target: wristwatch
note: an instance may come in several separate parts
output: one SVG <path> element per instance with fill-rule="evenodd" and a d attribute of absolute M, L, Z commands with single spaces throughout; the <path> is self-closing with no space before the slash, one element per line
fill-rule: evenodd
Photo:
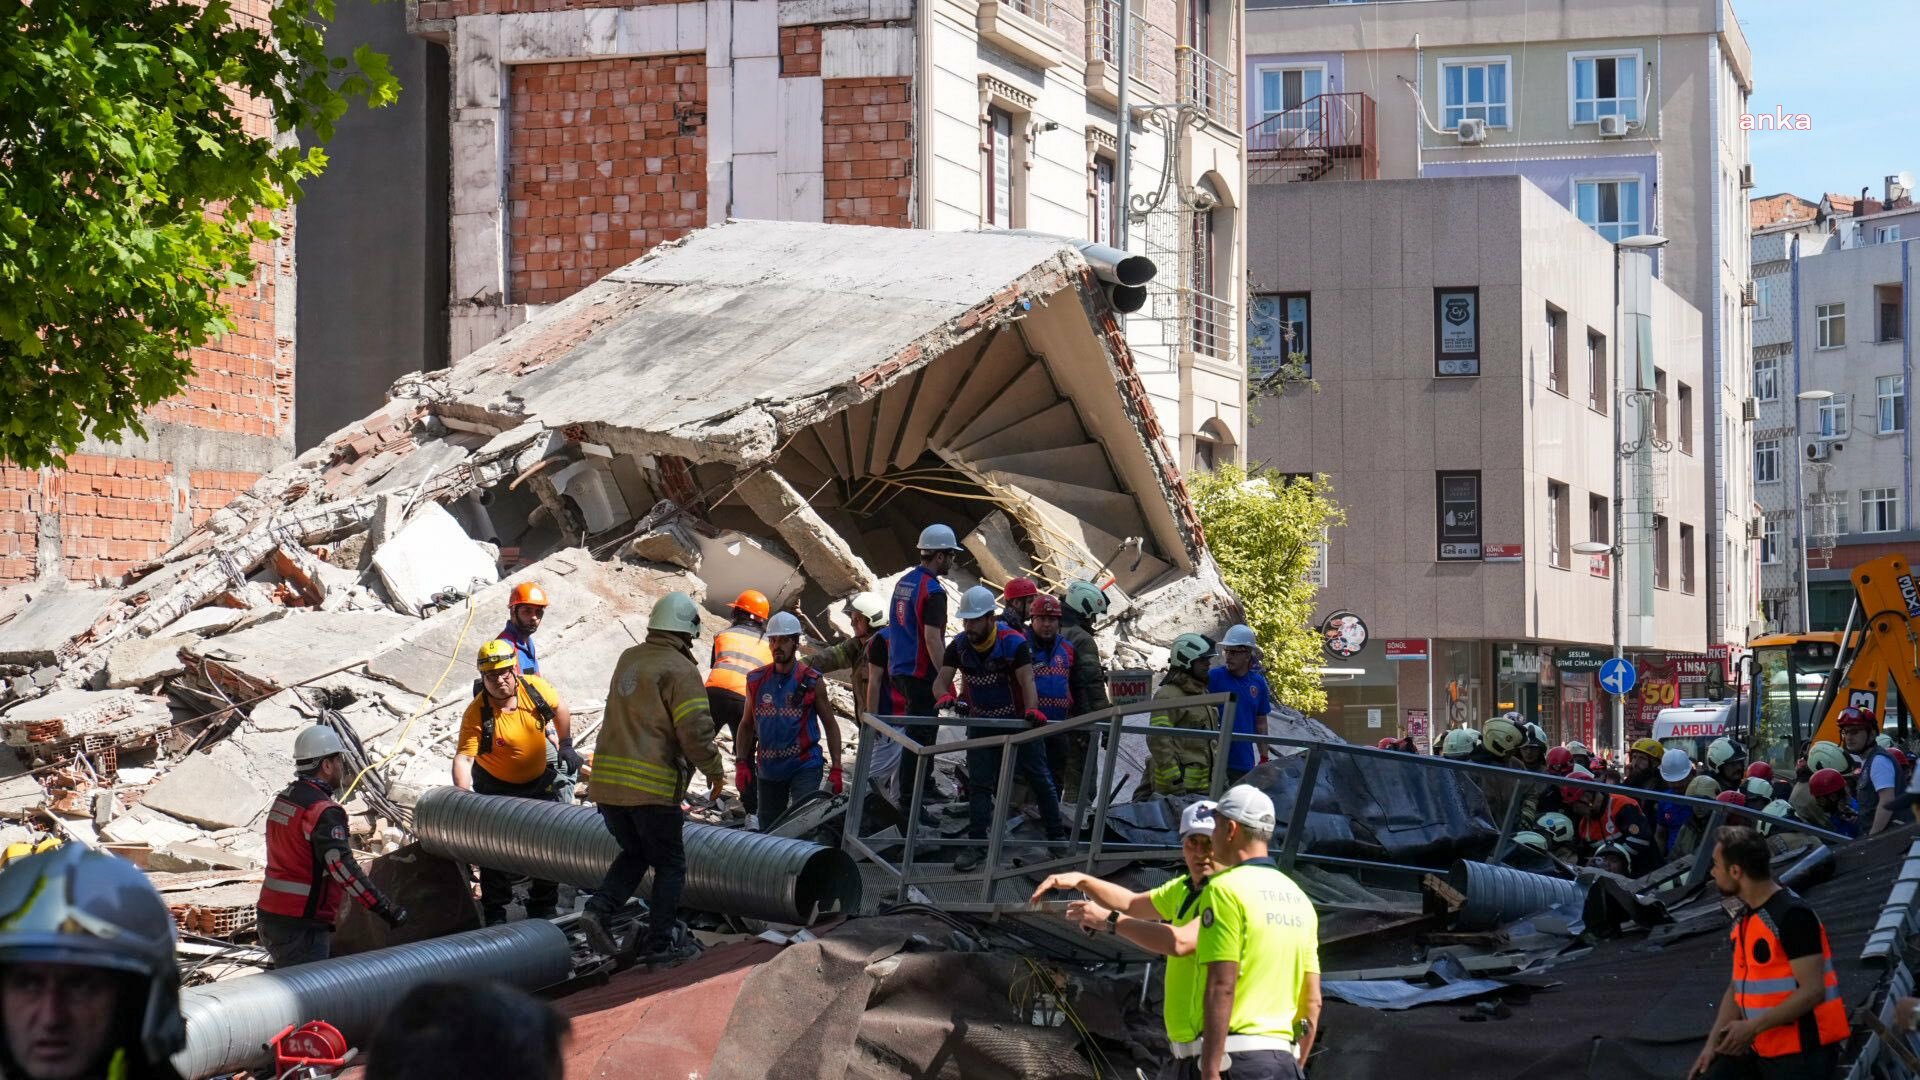
<path fill-rule="evenodd" d="M 1108 934 L 1117 934 L 1117 924 L 1121 913 L 1117 910 L 1113 910 L 1109 912 L 1106 921 L 1106 926 Z"/>

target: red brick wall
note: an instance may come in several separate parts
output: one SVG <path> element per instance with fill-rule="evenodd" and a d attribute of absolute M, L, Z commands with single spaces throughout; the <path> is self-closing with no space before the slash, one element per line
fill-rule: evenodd
<path fill-rule="evenodd" d="M 653 3 L 685 2 L 683 0 L 417 0 L 418 20 L 435 21 L 470 15 L 550 12 L 591 8 L 630 7 Z"/>
<path fill-rule="evenodd" d="M 196 527 L 202 524 L 217 510 L 223 507 L 236 496 L 250 489 L 260 477 L 260 473 L 244 471 L 196 470 L 189 473 L 191 490 L 189 500 L 192 511 L 192 524 Z"/>
<path fill-rule="evenodd" d="M 821 49 L 821 28 L 815 24 L 780 28 L 780 73 L 782 77 L 790 77 L 818 75 L 820 71 Z"/>
<path fill-rule="evenodd" d="M 706 71 L 703 54 L 687 56 L 513 65 L 510 70 L 508 197 L 511 204 L 510 302 L 540 304 L 561 300 L 661 243 L 684 235 L 706 222 Z"/>
<path fill-rule="evenodd" d="M 0 466 L 0 582 L 30 581 L 35 577 L 38 551 L 38 530 L 40 515 L 46 508 L 46 493 L 43 475 L 39 471 Z"/>
<path fill-rule="evenodd" d="M 170 545 L 176 500 L 186 493 L 175 494 L 170 462 L 87 454 L 69 456 L 66 472 L 50 477 L 52 495 L 49 508 L 60 514 L 61 552 L 67 578 L 87 582 L 101 576 L 117 576 L 135 565 L 158 558 Z"/>
<path fill-rule="evenodd" d="M 909 227 L 913 160 L 911 82 L 909 78 L 826 79 L 823 84 L 823 167 L 824 221 L 832 223 Z"/>

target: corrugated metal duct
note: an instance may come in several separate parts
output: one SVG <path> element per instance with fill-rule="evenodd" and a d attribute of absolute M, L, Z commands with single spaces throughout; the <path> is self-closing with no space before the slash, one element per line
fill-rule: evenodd
<path fill-rule="evenodd" d="M 452 787 L 428 789 L 415 807 L 413 828 L 426 852 L 465 863 L 591 888 L 599 885 L 619 848 L 594 808 L 528 799 L 471 794 Z M 811 842 L 688 822 L 684 834 L 687 869 L 682 905 L 692 909 L 800 925 L 830 911 L 856 912 L 861 899 L 861 877 L 848 853 Z M 651 874 L 640 888 L 645 895 L 651 886 Z"/>
<path fill-rule="evenodd" d="M 531 991 L 563 981 L 571 974 L 571 949 L 565 933 L 551 921 L 529 920 L 184 989 L 181 1005 L 187 1028 L 187 1047 L 172 1059 L 176 1069 L 190 1080 L 197 1080 L 243 1069 L 271 1068 L 272 1056 L 263 1046 L 287 1027 L 320 1018 L 338 1028 L 352 1045 L 363 1046 L 395 1003 L 413 986 L 426 982 L 496 980 Z"/>
<path fill-rule="evenodd" d="M 1456 861 L 1450 871 L 1448 884 L 1467 899 L 1455 916 L 1454 925 L 1456 929 L 1469 931 L 1491 929 L 1553 907 L 1580 894 L 1582 886 L 1576 882 L 1523 871 L 1511 867 L 1462 860 Z"/>

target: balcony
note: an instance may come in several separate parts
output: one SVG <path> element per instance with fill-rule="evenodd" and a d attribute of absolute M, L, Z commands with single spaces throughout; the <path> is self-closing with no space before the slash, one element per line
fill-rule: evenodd
<path fill-rule="evenodd" d="M 1196 107 L 1205 118 L 1231 131 L 1238 123 L 1237 82 L 1234 71 L 1191 46 L 1180 46 L 1177 52 L 1181 103 Z"/>
<path fill-rule="evenodd" d="M 1066 57 L 1067 39 L 1052 27 L 1053 0 L 981 0 L 977 9 L 977 29 L 981 37 L 1022 60 L 1044 69 L 1059 65 Z"/>
<path fill-rule="evenodd" d="M 1186 323 L 1184 344 L 1188 352 L 1234 363 L 1234 332 L 1236 320 L 1232 303 L 1224 299 L 1189 289 L 1181 292 Z"/>
<path fill-rule="evenodd" d="M 1246 130 L 1245 151 L 1250 183 L 1269 183 L 1317 180 L 1339 171 L 1341 179 L 1377 179 L 1379 166 L 1374 101 L 1367 93 L 1351 92 L 1319 95 L 1294 108 L 1268 117 Z"/>
<path fill-rule="evenodd" d="M 1171 101 L 1180 81 L 1176 66 L 1177 42 L 1165 31 L 1155 27 L 1140 13 L 1131 13 L 1128 65 L 1137 93 L 1144 89 L 1145 100 L 1135 98 L 1134 105 Z M 1087 94 L 1108 107 L 1117 107 L 1117 61 L 1120 0 L 1086 0 L 1087 64 L 1084 78 Z"/>

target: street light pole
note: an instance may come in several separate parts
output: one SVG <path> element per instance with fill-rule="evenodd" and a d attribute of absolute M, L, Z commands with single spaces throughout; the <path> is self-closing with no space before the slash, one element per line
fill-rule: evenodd
<path fill-rule="evenodd" d="M 1615 325 L 1612 360 L 1615 377 L 1614 385 L 1612 457 L 1613 471 L 1613 524 L 1612 551 L 1609 555 L 1612 617 L 1612 655 L 1615 660 L 1623 659 L 1624 496 L 1623 485 L 1623 417 L 1625 397 L 1619 391 L 1624 387 L 1623 370 L 1624 340 L 1621 330 L 1622 319 L 1620 278 L 1622 246 L 1617 240 L 1613 246 L 1613 310 Z M 1612 697 L 1612 746 L 1624 762 L 1626 750 L 1624 726 L 1624 696 L 1616 693 Z"/>

